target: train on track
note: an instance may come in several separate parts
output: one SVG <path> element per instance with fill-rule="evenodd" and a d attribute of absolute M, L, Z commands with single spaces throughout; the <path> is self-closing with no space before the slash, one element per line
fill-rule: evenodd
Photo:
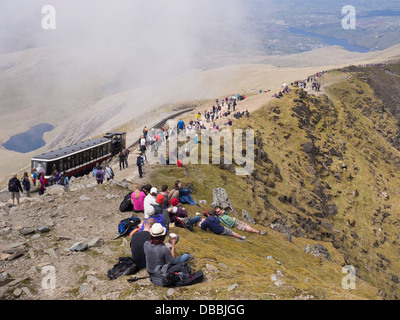
<path fill-rule="evenodd" d="M 48 184 L 49 179 L 55 170 L 62 173 L 64 172 L 67 177 L 77 176 L 89 173 L 96 165 L 96 163 L 101 163 L 120 153 L 120 152 L 126 148 L 126 132 L 109 132 L 103 137 L 93 139 L 45 153 L 31 158 L 31 171 L 35 167 L 38 173 L 43 172 L 45 183 Z"/>

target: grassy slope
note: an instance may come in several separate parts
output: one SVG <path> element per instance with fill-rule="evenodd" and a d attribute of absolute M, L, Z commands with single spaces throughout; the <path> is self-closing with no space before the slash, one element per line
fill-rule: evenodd
<path fill-rule="evenodd" d="M 252 176 L 239 177 L 217 165 L 189 165 L 184 169 L 164 167 L 156 171 L 152 178 L 153 185 L 172 184 L 177 179 L 195 186 L 194 198 L 198 200 L 204 199 L 211 205 L 213 188 L 221 187 L 227 190 L 234 208 L 240 215 L 241 209 L 246 209 L 256 220 L 258 229 L 269 229 L 269 234 L 264 237 L 246 233 L 247 240 L 243 243 L 232 238 L 217 236 L 198 229 L 193 233 L 180 229 L 174 231 L 183 235 L 178 250 L 193 252 L 196 258 L 193 263 L 195 269 L 202 268 L 207 264 L 216 266 L 220 273 L 204 286 L 199 285 L 194 289 L 188 289 L 188 297 L 193 290 L 202 292 L 211 298 L 287 299 L 309 294 L 319 299 L 367 299 L 396 298 L 398 291 L 395 275 L 399 273 L 400 266 L 397 225 L 400 219 L 397 211 L 399 199 L 395 189 L 399 181 L 397 171 L 400 153 L 387 140 L 397 132 L 397 122 L 389 112 L 380 113 L 382 103 L 366 83 L 352 75 L 350 80 L 345 80 L 346 73 L 336 71 L 325 75 L 324 81 L 335 83 L 325 89 L 329 100 L 323 96 L 311 96 L 299 97 L 300 92 L 296 90 L 281 100 L 277 100 L 253 113 L 250 119 L 243 119 L 235 123 L 236 128 L 254 128 L 258 139 L 262 141 L 261 149 L 267 153 L 269 161 L 258 160 Z M 357 277 L 357 289 L 350 291 L 342 289 L 342 266 L 350 264 L 356 267 Z M 304 246 L 320 243 L 327 248 L 332 258 L 332 263 L 305 253 Z M 277 221 L 289 223 L 294 234 L 293 243 L 288 242 L 285 235 L 269 228 L 270 224 Z M 307 113 L 301 115 L 308 119 L 301 124 L 294 109 L 300 100 L 306 105 Z M 276 287 L 269 277 L 279 269 L 284 275 L 284 286 Z M 303 144 L 311 140 L 319 151 L 311 155 L 303 152 Z M 336 204 L 338 213 L 332 215 L 326 214 L 322 207 L 329 204 Z M 295 195 L 295 202 L 281 202 L 278 197 Z M 195 206 L 186 206 L 192 215 L 197 211 L 205 211 Z M 240 286 L 228 294 L 227 288 L 235 282 Z M 337 157 L 329 153 L 333 147 L 342 153 Z M 266 260 L 271 255 L 275 260 Z"/>

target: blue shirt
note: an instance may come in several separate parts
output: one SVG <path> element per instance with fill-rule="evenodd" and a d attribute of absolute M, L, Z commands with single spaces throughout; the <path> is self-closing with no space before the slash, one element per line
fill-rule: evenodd
<path fill-rule="evenodd" d="M 183 120 L 180 120 L 178 123 L 178 128 L 181 130 L 184 128 L 185 124 Z"/>

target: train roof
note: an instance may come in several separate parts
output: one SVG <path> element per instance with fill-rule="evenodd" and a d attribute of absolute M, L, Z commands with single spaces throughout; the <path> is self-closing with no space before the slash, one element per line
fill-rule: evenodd
<path fill-rule="evenodd" d="M 110 141 L 110 139 L 106 138 L 96 138 L 91 140 L 90 140 L 76 144 L 66 147 L 61 148 L 57 150 L 55 150 L 33 157 L 32 160 L 52 160 L 64 157 L 73 154 L 77 153 L 84 150 L 89 149 L 96 146 L 96 145 L 100 145 Z"/>

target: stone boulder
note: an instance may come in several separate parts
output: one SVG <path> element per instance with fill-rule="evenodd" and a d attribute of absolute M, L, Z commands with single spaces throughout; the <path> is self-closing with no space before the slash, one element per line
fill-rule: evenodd
<path fill-rule="evenodd" d="M 220 208 L 226 211 L 231 212 L 232 212 L 237 216 L 239 215 L 238 214 L 234 209 L 231 203 L 228 195 L 225 189 L 221 188 L 216 188 L 212 190 L 213 197 L 213 201 L 211 205 L 213 208 L 217 206 L 222 207 Z"/>

